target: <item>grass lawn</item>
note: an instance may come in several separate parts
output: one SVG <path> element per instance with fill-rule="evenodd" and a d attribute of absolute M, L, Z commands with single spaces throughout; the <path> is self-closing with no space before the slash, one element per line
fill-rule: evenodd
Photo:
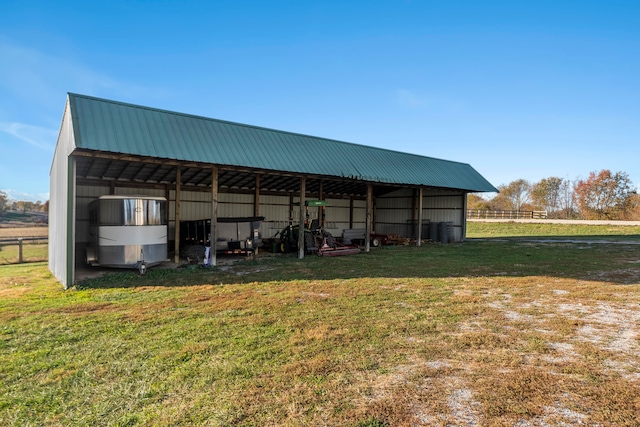
<path fill-rule="evenodd" d="M 623 241 L 640 241 L 640 226 L 612 225 L 596 225 L 537 223 L 499 222 L 474 222 L 467 222 L 467 238 L 517 237 L 530 238 L 565 239 L 587 238 L 591 240 Z"/>
<path fill-rule="evenodd" d="M 17 238 L 48 237 L 48 229 L 45 225 L 38 227 L 0 227 L 0 239 Z M 31 240 L 23 240 L 23 261 L 30 262 L 46 261 L 48 256 L 47 245 L 39 242 L 35 242 Z M 15 242 L 0 244 L 0 265 L 4 265 L 17 263 L 19 259 L 19 245 Z"/>
<path fill-rule="evenodd" d="M 0 425 L 233 426 L 283 425 L 390 426 L 451 425 L 524 426 L 565 425 L 637 426 L 640 403 L 640 244 L 546 243 L 490 239 L 450 245 L 431 244 L 420 247 L 386 247 L 349 257 L 297 259 L 285 256 L 260 259 L 212 269 L 151 270 L 143 277 L 129 271 L 85 282 L 65 292 L 42 264 L 0 266 Z"/>
<path fill-rule="evenodd" d="M 48 257 L 48 244 L 36 243 L 29 241 L 24 241 L 22 250 L 23 250 L 22 258 L 24 262 L 35 262 L 46 261 Z M 19 259 L 19 244 L 4 244 L 0 246 L 0 265 L 16 264 Z"/>

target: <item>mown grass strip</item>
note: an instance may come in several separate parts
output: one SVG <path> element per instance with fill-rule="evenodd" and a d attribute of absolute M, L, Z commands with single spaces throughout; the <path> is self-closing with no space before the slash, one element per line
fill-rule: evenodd
<path fill-rule="evenodd" d="M 467 222 L 467 238 L 521 237 L 533 237 L 541 239 L 549 238 L 560 239 L 583 239 L 587 238 L 593 240 L 611 240 L 640 241 L 640 226 L 614 225 L 566 224 L 540 223 L 500 222 L 474 222 Z"/>

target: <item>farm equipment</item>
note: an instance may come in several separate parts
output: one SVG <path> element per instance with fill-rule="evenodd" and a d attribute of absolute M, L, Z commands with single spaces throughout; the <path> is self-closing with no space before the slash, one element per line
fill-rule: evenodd
<path fill-rule="evenodd" d="M 343 232 L 343 238 L 344 242 L 348 243 L 352 243 L 361 245 L 365 245 L 365 229 L 344 229 Z M 371 247 L 379 247 L 383 245 L 393 244 L 395 236 L 391 235 L 372 232 L 370 235 L 370 240 L 369 240 Z"/>
<path fill-rule="evenodd" d="M 89 243 L 86 249 L 85 260 L 88 265 L 121 268 L 133 268 L 138 270 L 141 275 L 146 272 L 147 268 L 161 263 L 167 260 L 168 245 L 167 240 L 168 231 L 166 216 L 167 203 L 166 199 L 161 197 L 105 195 L 100 197 L 89 205 Z"/>
<path fill-rule="evenodd" d="M 327 243 L 325 238 L 325 242 L 318 250 L 318 256 L 337 256 L 357 254 L 361 251 L 357 246 L 351 245 L 344 245 L 334 241 L 334 245 L 332 246 Z"/>
<path fill-rule="evenodd" d="M 304 240 L 305 252 L 310 253 L 314 253 L 320 256 L 336 256 L 356 254 L 361 251 L 356 245 L 344 245 L 340 243 L 328 232 L 324 230 L 325 212 L 326 201 L 320 200 L 310 200 L 305 203 L 307 210 L 304 232 Z M 296 251 L 298 249 L 299 233 L 299 226 L 289 225 L 277 233 L 271 240 L 276 240 L 279 234 L 279 251 L 285 253 Z M 308 207 L 321 207 L 321 218 L 322 222 L 319 224 L 315 221 L 309 221 Z"/>
<path fill-rule="evenodd" d="M 218 217 L 217 222 L 217 237 L 211 249 L 211 219 L 180 221 L 180 249 L 182 258 L 199 263 L 206 260 L 205 249 L 215 250 L 217 254 L 232 255 L 243 255 L 250 256 L 254 254 L 258 248 L 262 246 L 262 239 L 260 233 L 260 226 L 265 217 Z"/>
<path fill-rule="evenodd" d="M 299 226 L 289 225 L 275 235 L 274 238 L 280 236 L 279 241 L 279 252 L 286 253 L 292 252 L 298 249 L 299 230 Z M 305 248 L 307 252 L 314 252 L 318 249 L 315 244 L 315 240 L 313 234 L 310 229 L 304 228 L 305 237 L 304 235 Z"/>

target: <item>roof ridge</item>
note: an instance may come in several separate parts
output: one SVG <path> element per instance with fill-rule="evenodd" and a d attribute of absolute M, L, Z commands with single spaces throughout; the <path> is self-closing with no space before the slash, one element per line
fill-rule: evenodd
<path fill-rule="evenodd" d="M 302 137 L 318 139 L 353 146 L 363 147 L 367 149 L 376 150 L 408 156 L 430 159 L 448 163 L 465 165 L 470 166 L 468 163 L 411 153 L 380 147 L 371 146 L 362 144 L 329 138 L 271 128 L 209 117 L 188 113 L 179 112 L 120 101 L 80 94 L 68 92 L 68 96 L 83 98 L 101 102 L 109 103 L 128 107 L 169 114 L 226 124 L 248 128 Z"/>

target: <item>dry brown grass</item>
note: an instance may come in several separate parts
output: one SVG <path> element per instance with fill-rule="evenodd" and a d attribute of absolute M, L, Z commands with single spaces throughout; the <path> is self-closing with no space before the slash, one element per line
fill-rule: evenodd
<path fill-rule="evenodd" d="M 506 278 L 466 280 L 454 279 L 460 312 L 466 312 L 466 319 L 443 337 L 444 358 L 413 358 L 411 364 L 399 365 L 390 373 L 371 379 L 371 401 L 369 409 L 394 425 L 461 425 L 532 426 L 567 425 L 640 426 L 640 297 L 627 287 L 604 283 L 554 279 L 546 277 L 529 277 L 515 280 Z M 411 412 L 399 415 L 398 407 Z"/>
<path fill-rule="evenodd" d="M 23 227 L 13 227 L 0 227 L 0 238 L 23 237 L 48 237 L 48 227 L 46 226 L 35 227 L 31 226 Z"/>

